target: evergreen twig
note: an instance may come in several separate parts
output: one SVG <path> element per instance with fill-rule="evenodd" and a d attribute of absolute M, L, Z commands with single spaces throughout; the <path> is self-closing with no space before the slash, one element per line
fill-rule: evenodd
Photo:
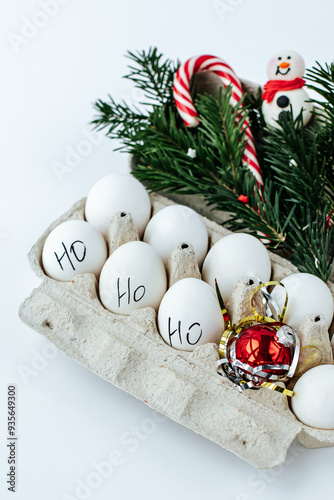
<path fill-rule="evenodd" d="M 164 106 L 171 100 L 173 79 L 179 63 L 175 65 L 170 59 L 162 60 L 163 55 L 159 53 L 157 48 L 150 48 L 147 53 L 144 51 L 128 52 L 127 57 L 133 62 L 128 66 L 130 71 L 124 78 L 130 80 L 134 83 L 136 88 L 141 89 L 148 102 L 142 102 L 143 105 L 159 105 Z"/>
<path fill-rule="evenodd" d="M 317 92 L 323 99 L 311 99 L 314 105 L 316 110 L 315 114 L 317 119 L 320 124 L 316 129 L 316 140 L 318 147 L 319 155 L 322 157 L 325 164 L 325 175 L 332 197 L 332 203 L 333 205 L 334 167 L 334 64 L 327 64 L 323 67 L 316 61 L 316 65 L 306 72 L 307 87 Z"/>
<path fill-rule="evenodd" d="M 126 79 L 131 80 L 144 96 L 139 109 L 122 102 L 118 104 L 109 96 L 109 102 L 98 100 L 95 104 L 97 115 L 92 123 L 98 130 L 105 129 L 108 137 L 122 141 L 121 149 L 135 157 L 134 175 L 152 191 L 176 192 L 203 196 L 208 205 L 231 214 L 226 226 L 235 231 L 246 230 L 257 237 L 269 239 L 269 247 L 283 253 L 302 270 L 315 274 L 326 281 L 330 276 L 334 253 L 334 232 L 330 223 L 334 208 L 333 192 L 334 176 L 334 64 L 323 67 L 319 64 L 307 72 L 308 87 L 316 91 L 321 98 L 312 100 L 318 109 L 314 126 L 303 127 L 301 114 L 294 122 L 291 117 L 281 124 L 280 129 L 266 128 L 261 109 L 261 88 L 255 97 L 248 95 L 235 107 L 230 106 L 231 88 L 221 90 L 217 99 L 209 95 L 198 96 L 195 103 L 201 123 L 194 129 L 188 129 L 183 123 L 176 109 L 172 92 L 174 76 L 178 65 L 163 57 L 155 47 L 146 52 L 128 53 L 131 62 Z M 265 187 L 260 194 L 255 178 L 241 160 L 245 146 L 244 122 L 248 117 L 251 123 Z M 189 154 L 189 150 L 195 151 L 195 157 Z"/>

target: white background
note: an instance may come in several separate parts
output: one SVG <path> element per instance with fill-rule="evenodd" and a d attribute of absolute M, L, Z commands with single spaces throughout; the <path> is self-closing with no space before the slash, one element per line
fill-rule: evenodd
<path fill-rule="evenodd" d="M 22 500 L 58 500 L 85 497 L 94 500 L 208 499 L 259 500 L 329 498 L 332 494 L 334 449 L 308 450 L 295 443 L 285 465 L 270 471 L 259 471 L 213 443 L 167 419 L 155 425 L 151 408 L 102 380 L 60 352 L 50 359 L 50 342 L 20 322 L 17 312 L 20 304 L 40 282 L 28 266 L 27 252 L 48 225 L 88 191 L 95 181 L 108 173 L 127 170 L 127 157 L 113 152 L 111 140 L 91 135 L 92 145 L 89 155 L 77 157 L 75 169 L 66 158 L 68 152 L 80 148 L 80 143 L 91 130 L 89 123 L 93 115 L 92 102 L 110 93 L 116 98 L 137 99 L 130 84 L 120 78 L 126 73 L 126 50 L 146 49 L 154 44 L 169 57 L 183 61 L 196 54 L 212 53 L 227 60 L 240 77 L 261 83 L 266 81 L 265 64 L 278 49 L 291 48 L 301 52 L 309 68 L 315 60 L 330 62 L 334 57 L 333 4 L 331 0 L 302 2 L 257 0 L 172 0 L 161 2 L 150 0 L 63 0 L 52 14 L 41 16 L 43 0 L 0 1 L 1 90 L 0 95 L 1 148 L 0 217 L 1 300 L 0 497 Z M 8 470 L 6 443 L 6 390 L 9 383 L 17 384 L 18 468 L 17 493 L 8 493 L 5 476 Z M 96 463 L 106 461 L 113 450 L 122 453 L 122 462 L 100 486 L 90 491 L 75 491 L 79 480 L 87 483 Z M 135 432 L 136 426 L 144 429 L 139 440 L 124 445 L 124 439 Z M 69 171 L 57 177 L 54 168 L 56 162 L 67 165 Z M 30 374 L 22 377 L 23 369 Z"/>

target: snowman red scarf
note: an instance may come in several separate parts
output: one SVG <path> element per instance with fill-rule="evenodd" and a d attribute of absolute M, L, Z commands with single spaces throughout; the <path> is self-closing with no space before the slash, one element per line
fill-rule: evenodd
<path fill-rule="evenodd" d="M 296 78 L 292 80 L 269 80 L 264 86 L 264 91 L 261 98 L 269 103 L 273 101 L 275 94 L 279 91 L 288 91 L 302 88 L 305 84 L 305 80 L 302 78 Z"/>

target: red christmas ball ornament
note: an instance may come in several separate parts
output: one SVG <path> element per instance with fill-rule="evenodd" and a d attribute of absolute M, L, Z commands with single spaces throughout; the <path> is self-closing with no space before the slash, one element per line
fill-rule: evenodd
<path fill-rule="evenodd" d="M 293 357 L 295 345 L 295 333 L 289 326 L 279 322 L 274 323 L 260 324 L 256 324 L 249 326 L 244 329 L 229 342 L 227 346 L 228 354 L 228 360 L 231 366 L 229 372 L 230 378 L 245 378 L 259 384 L 268 380 L 278 380 L 282 379 L 288 375 Z"/>
<path fill-rule="evenodd" d="M 277 386 L 272 382 L 284 381 L 293 376 L 297 365 L 299 354 L 299 341 L 295 331 L 289 326 L 282 322 L 285 309 L 277 321 L 267 316 L 256 315 L 245 318 L 238 326 L 232 325 L 227 319 L 227 327 L 221 339 L 219 351 L 221 359 L 218 363 L 220 373 L 238 385 L 241 390 L 249 388 L 255 389 L 264 386 L 292 396 L 292 392 Z M 271 300 L 267 291 L 262 289 L 266 284 L 261 284 L 254 292 L 261 290 L 267 300 Z M 280 284 L 275 282 L 268 282 L 267 284 Z M 222 309 L 226 315 L 226 308 Z M 221 303 L 220 292 L 218 296 Z"/>
<path fill-rule="evenodd" d="M 291 349 L 283 344 L 277 336 L 275 325 L 283 326 L 283 324 L 276 323 L 266 325 L 260 324 L 249 327 L 244 330 L 239 338 L 235 342 L 236 357 L 245 363 L 252 367 L 258 367 L 263 365 L 276 366 L 277 364 L 282 365 L 282 369 L 279 374 L 284 374 L 285 366 L 290 365 L 291 359 Z M 270 373 L 270 368 L 268 369 L 264 369 L 264 372 Z"/>

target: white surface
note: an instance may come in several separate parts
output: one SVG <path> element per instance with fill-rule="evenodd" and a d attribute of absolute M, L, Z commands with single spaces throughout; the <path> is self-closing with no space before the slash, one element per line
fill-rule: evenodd
<path fill-rule="evenodd" d="M 213 53 L 227 60 L 240 77 L 263 83 L 266 79 L 266 65 L 271 55 L 282 48 L 291 47 L 302 54 L 309 68 L 315 60 L 330 62 L 333 58 L 334 34 L 332 29 L 333 5 L 331 1 L 305 1 L 301 10 L 299 2 L 254 0 L 226 0 L 218 1 L 192 0 L 161 2 L 149 0 L 120 2 L 103 0 L 63 1 L 58 11 L 51 17 L 40 16 L 42 1 L 19 0 L 0 4 L 1 34 L 1 164 L 0 203 L 1 321 L 0 484 L 0 499 L 33 500 L 54 500 L 80 498 L 75 492 L 77 481 L 94 480 L 95 464 L 109 460 L 111 453 L 119 450 L 124 460 L 85 497 L 94 500 L 118 499 L 159 500 L 190 498 L 197 500 L 212 499 L 222 495 L 229 500 L 263 500 L 330 498 L 332 491 L 332 468 L 334 449 L 307 450 L 295 443 L 285 464 L 272 471 L 259 471 L 214 444 L 167 419 L 157 423 L 148 407 L 102 380 L 52 348 L 44 338 L 20 323 L 17 312 L 20 303 L 39 282 L 28 267 L 26 254 L 47 225 L 88 192 L 95 181 L 110 173 L 127 170 L 126 155 L 112 152 L 114 145 L 108 140 L 91 133 L 89 123 L 93 115 L 92 102 L 111 93 L 117 100 L 123 97 L 136 101 L 138 94 L 121 77 L 126 71 L 125 50 L 145 49 L 155 44 L 170 58 L 183 60 L 195 54 Z M 18 477 L 16 494 L 7 491 L 5 476 L 8 470 L 6 442 L 6 385 L 15 383 L 18 389 L 17 426 Z M 21 36 L 22 31 L 31 38 L 17 39 L 17 52 L 13 47 L 14 35 Z M 41 27 L 27 26 L 33 18 Z"/>

